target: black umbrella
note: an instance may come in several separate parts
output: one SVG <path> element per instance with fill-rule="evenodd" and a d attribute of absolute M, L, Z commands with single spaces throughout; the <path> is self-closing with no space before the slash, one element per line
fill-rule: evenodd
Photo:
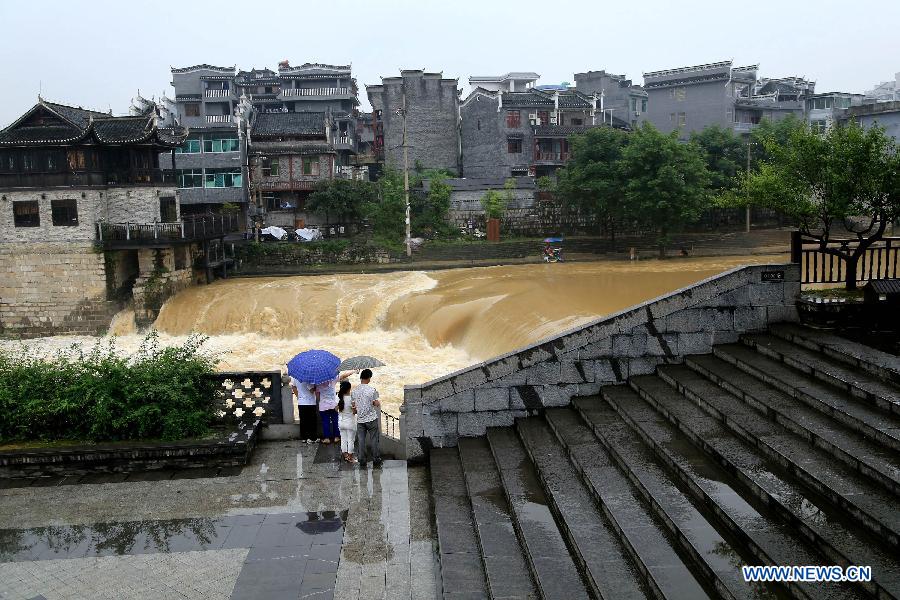
<path fill-rule="evenodd" d="M 385 364 L 372 356 L 361 355 L 345 359 L 337 368 L 342 371 L 351 370 L 359 370 L 369 368 L 369 369 L 381 366 Z"/>

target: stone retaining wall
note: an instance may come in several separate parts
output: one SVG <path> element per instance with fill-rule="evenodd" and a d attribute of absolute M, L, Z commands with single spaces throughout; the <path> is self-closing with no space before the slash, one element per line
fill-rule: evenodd
<path fill-rule="evenodd" d="M 406 441 L 407 460 L 421 457 L 431 447 L 455 446 L 459 437 L 484 435 L 487 427 L 512 425 L 515 419 L 546 407 L 568 405 L 573 397 L 597 394 L 601 386 L 626 382 L 627 377 L 654 372 L 658 364 L 680 362 L 685 355 L 709 353 L 713 344 L 736 342 L 741 333 L 766 329 L 769 323 L 798 321 L 795 303 L 800 293 L 800 268 L 794 264 L 776 264 L 740 267 L 524 348 L 420 385 L 405 386 L 401 435 Z"/>
<path fill-rule="evenodd" d="M 103 253 L 96 250 L 90 242 L 48 242 L 44 243 L 0 243 L 0 334 L 8 336 L 32 336 L 65 333 L 93 334 L 105 331 L 118 308 L 117 304 L 107 299 L 107 281 Z"/>

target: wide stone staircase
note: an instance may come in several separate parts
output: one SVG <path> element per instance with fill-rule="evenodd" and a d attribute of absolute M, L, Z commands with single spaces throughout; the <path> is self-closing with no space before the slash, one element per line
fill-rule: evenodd
<path fill-rule="evenodd" d="M 780 324 L 763 334 L 744 335 L 739 343 L 716 346 L 712 354 L 685 357 L 684 363 L 660 366 L 655 374 L 630 378 L 628 385 L 604 387 L 598 396 L 576 398 L 570 407 L 548 409 L 541 415 L 519 419 L 513 427 L 489 429 L 485 437 L 460 439 L 458 447 L 431 450 L 430 464 L 444 598 L 674 598 L 900 598 L 900 359 L 824 332 Z M 871 566 L 871 583 L 744 583 L 741 565 L 810 565 Z"/>

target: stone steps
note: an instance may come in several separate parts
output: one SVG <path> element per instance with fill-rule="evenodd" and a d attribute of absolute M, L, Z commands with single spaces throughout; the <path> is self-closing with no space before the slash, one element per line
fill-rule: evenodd
<path fill-rule="evenodd" d="M 591 598 L 587 587 L 557 525 L 534 468 L 520 440 L 512 428 L 492 428 L 487 431 L 487 438 L 499 470 L 504 491 L 511 510 L 512 520 L 522 545 L 542 598 L 559 600 Z"/>
<path fill-rule="evenodd" d="M 764 356 L 742 344 L 726 344 L 713 347 L 713 354 L 761 381 L 775 387 L 828 416 L 856 430 L 875 443 L 895 451 L 900 450 L 900 420 L 867 403 L 862 403 L 857 399 L 825 383 L 802 377 L 801 373 L 777 361 Z"/>
<path fill-rule="evenodd" d="M 459 455 L 456 448 L 433 449 L 429 457 L 436 526 L 438 537 L 443 599 L 462 599 L 489 598 L 482 559 L 479 553 L 474 522 Z"/>
<path fill-rule="evenodd" d="M 538 475 L 560 528 L 587 581 L 593 596 L 605 599 L 646 598 L 648 593 L 639 576 L 617 538 L 615 531 L 601 511 L 596 506 L 593 498 L 569 460 L 564 447 L 544 420 L 528 418 L 517 421 L 517 430 L 529 455 L 537 470 Z"/>
<path fill-rule="evenodd" d="M 900 384 L 900 357 L 849 340 L 825 331 L 808 328 L 793 324 L 784 323 L 771 326 L 768 333 L 846 364 L 853 368 L 863 370 L 889 383 Z"/>
<path fill-rule="evenodd" d="M 849 427 L 813 409 L 791 396 L 770 385 L 763 383 L 723 360 L 712 355 L 686 356 L 685 365 L 739 398 L 762 414 L 782 425 L 808 442 L 828 452 L 834 457 L 894 494 L 900 495 L 900 458 L 897 453 L 871 440 Z M 666 378 L 666 369 L 659 369 L 660 375 Z"/>
<path fill-rule="evenodd" d="M 609 453 L 622 475 L 634 488 L 636 495 L 633 505 L 627 508 L 611 506 L 610 511 L 618 514 L 624 535 L 630 538 L 633 530 L 647 530 L 649 523 L 659 523 L 662 535 L 672 548 L 664 548 L 672 565 L 665 565 L 663 583 L 675 585 L 677 594 L 666 594 L 666 597 L 694 597 L 699 595 L 699 590 L 685 589 L 686 583 L 710 588 L 711 596 L 726 598 L 750 598 L 759 596 L 741 580 L 739 571 L 734 568 L 732 561 L 747 563 L 750 555 L 741 557 L 732 546 L 696 508 L 657 462 L 651 449 L 644 444 L 614 410 L 600 400 L 592 402 L 578 402 L 577 407 L 587 427 L 593 432 L 601 446 Z M 655 540 L 642 533 L 638 542 L 634 544 L 636 550 L 652 557 L 661 553 L 662 540 Z M 638 506 L 647 507 L 638 513 Z"/>
<path fill-rule="evenodd" d="M 491 598 L 523 599 L 539 597 L 522 548 L 517 538 L 508 504 L 505 499 L 499 472 L 486 439 L 482 438 L 459 439 L 459 453 L 469 497 L 471 501 L 479 549 L 484 566 L 488 591 Z"/>
<path fill-rule="evenodd" d="M 896 497 L 862 477 L 851 468 L 836 462 L 830 454 L 813 446 L 781 425 L 765 418 L 734 395 L 687 367 L 680 365 L 667 365 L 658 368 L 659 377 L 746 442 L 750 444 L 814 492 L 829 500 L 838 509 L 848 511 L 854 518 L 887 545 L 899 550 L 900 513 L 884 509 L 895 503 Z M 640 387 L 641 378 L 635 378 L 635 384 Z"/>
<path fill-rule="evenodd" d="M 726 536 L 735 541 L 734 547 L 746 558 L 740 564 L 781 565 L 799 565 L 825 562 L 822 556 L 806 547 L 805 540 L 788 526 L 769 515 L 765 508 L 752 506 L 738 491 L 740 487 L 737 481 L 712 459 L 694 447 L 692 443 L 670 423 L 654 419 L 637 421 L 632 424 L 634 434 L 650 447 L 685 491 L 711 523 L 716 521 L 718 530 L 727 532 Z M 574 406 L 585 416 L 611 400 L 621 409 L 625 404 L 643 402 L 632 389 L 621 387 L 604 389 L 604 399 L 593 397 L 575 399 Z M 813 584 L 790 584 L 788 592 L 796 598 L 858 597 L 851 592 L 839 590 L 831 594 L 822 594 L 821 586 Z M 764 597 L 773 590 L 758 584 L 751 587 L 760 597 Z"/>
<path fill-rule="evenodd" d="M 779 361 L 803 373 L 819 379 L 862 400 L 870 402 L 885 412 L 900 416 L 900 387 L 895 385 L 861 373 L 859 369 L 769 334 L 749 334 L 741 337 L 741 342 L 764 355 Z"/>
<path fill-rule="evenodd" d="M 775 463 L 766 459 L 762 454 L 657 376 L 641 376 L 630 379 L 629 383 L 647 403 L 662 414 L 686 436 L 696 448 L 700 449 L 726 469 L 741 486 L 740 495 L 762 504 L 782 521 L 795 529 L 810 544 L 823 554 L 827 564 L 873 566 L 873 581 L 863 585 L 874 595 L 897 597 L 900 592 L 900 570 L 893 550 L 876 541 L 848 515 L 833 509 L 827 500 L 808 491 Z"/>

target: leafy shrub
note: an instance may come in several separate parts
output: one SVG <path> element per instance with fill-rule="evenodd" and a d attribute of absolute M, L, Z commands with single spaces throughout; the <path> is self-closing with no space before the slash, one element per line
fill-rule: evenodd
<path fill-rule="evenodd" d="M 18 353 L 0 349 L 0 412 L 4 417 L 0 422 L 0 441 L 35 440 L 83 440 L 106 441 L 137 439 L 172 440 L 205 435 L 214 418 L 218 388 L 213 376 L 217 360 L 200 350 L 205 338 L 193 335 L 183 345 L 161 348 L 155 332 L 148 335 L 138 352 L 129 357 L 117 352 L 114 342 L 99 342 L 88 351 L 76 344 L 51 356 L 36 355 L 24 348 Z"/>

